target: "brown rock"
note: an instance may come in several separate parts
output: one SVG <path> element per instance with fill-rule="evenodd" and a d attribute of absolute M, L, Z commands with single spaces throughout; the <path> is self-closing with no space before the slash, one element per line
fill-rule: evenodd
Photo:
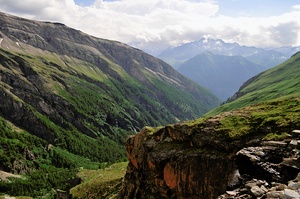
<path fill-rule="evenodd" d="M 266 196 L 268 199 L 271 198 L 269 199 L 273 198 L 271 199 L 275 198 L 279 199 L 283 199 L 283 196 L 284 192 L 282 191 L 271 191 L 267 193 L 266 192 Z"/>
<path fill-rule="evenodd" d="M 260 188 L 264 193 L 268 192 L 268 190 L 265 186 L 261 185 L 263 186 L 260 186 Z"/>
<path fill-rule="evenodd" d="M 198 199 L 213 199 L 226 191 L 227 185 L 231 179 L 234 172 L 236 170 L 232 156 L 228 156 L 224 151 L 212 150 L 204 150 L 197 145 L 200 141 L 198 135 L 194 146 L 189 145 L 192 138 L 187 135 L 191 134 L 183 129 L 180 131 L 171 126 L 169 126 L 150 135 L 145 129 L 136 135 L 129 138 L 126 143 L 126 146 L 129 162 L 128 168 L 125 176 L 122 190 L 119 197 L 123 199 L 140 199 L 163 198 Z M 208 140 L 208 137 L 203 138 Z"/>
<path fill-rule="evenodd" d="M 255 182 L 247 182 L 245 185 L 246 188 L 250 190 L 252 187 L 257 186 L 257 183 Z"/>
<path fill-rule="evenodd" d="M 237 192 L 235 191 L 226 191 L 227 194 L 231 196 L 236 196 L 237 194 Z"/>
<path fill-rule="evenodd" d="M 275 188 L 279 191 L 284 191 L 282 190 L 286 189 L 287 186 L 284 184 L 280 184 Z"/>
<path fill-rule="evenodd" d="M 176 176 L 177 178 L 175 171 L 175 167 L 174 169 L 170 163 L 167 163 L 164 169 L 164 179 L 166 183 L 166 184 L 170 189 L 174 189 L 176 187 L 177 181 Z"/>

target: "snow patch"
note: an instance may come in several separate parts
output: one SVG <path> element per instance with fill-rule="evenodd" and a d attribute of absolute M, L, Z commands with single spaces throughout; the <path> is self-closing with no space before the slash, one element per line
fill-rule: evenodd
<path fill-rule="evenodd" d="M 215 44 L 219 46 L 223 46 L 222 45 L 221 41 L 216 41 Z"/>
<path fill-rule="evenodd" d="M 17 45 L 20 47 L 19 43 L 17 41 L 16 44 Z"/>
<path fill-rule="evenodd" d="M 0 46 L 3 40 L 3 38 L 1 38 L 0 41 Z"/>

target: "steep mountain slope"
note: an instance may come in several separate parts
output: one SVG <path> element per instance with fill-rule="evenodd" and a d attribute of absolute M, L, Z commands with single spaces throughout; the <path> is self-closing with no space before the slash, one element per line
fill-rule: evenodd
<path fill-rule="evenodd" d="M 228 102 L 210 112 L 209 114 L 216 114 L 225 111 L 231 110 L 242 107 L 247 106 L 258 103 L 279 98 L 284 98 L 295 97 L 299 96 L 300 92 L 300 53 L 298 52 L 285 62 L 254 77 L 245 82 L 240 88 L 238 92 L 234 94 Z"/>
<path fill-rule="evenodd" d="M 251 62 L 240 56 L 227 56 L 214 54 L 210 52 L 206 52 L 192 58 L 180 65 L 180 66 L 177 70 L 182 74 L 196 82 L 201 85 L 209 89 L 221 99 L 224 101 L 234 94 L 238 89 L 245 81 L 251 77 L 256 75 L 261 72 L 262 72 L 264 67 Z"/>
<path fill-rule="evenodd" d="M 51 190 L 51 188 L 64 188 L 68 185 L 67 181 L 73 173 L 68 170 L 90 165 L 100 166 L 105 162 L 116 162 L 125 158 L 123 143 L 128 134 L 132 134 L 145 125 L 155 126 L 198 117 L 219 104 L 219 99 L 207 90 L 181 75 L 166 63 L 139 50 L 118 42 L 95 38 L 61 24 L 32 21 L 0 13 L 0 108 L 1 130 L 0 169 L 16 173 L 30 173 L 36 171 L 26 182 L 18 182 L 3 186 L 7 191 L 15 194 L 32 193 L 40 194 L 39 190 Z M 49 168 L 54 170 L 60 167 L 66 168 L 64 179 L 56 177 L 56 172 L 49 172 Z M 46 174 L 53 180 L 52 184 L 42 177 Z M 31 180 L 38 184 L 28 184 Z M 45 180 L 41 182 L 34 177 Z M 55 180 L 61 180 L 58 184 Z"/>
<path fill-rule="evenodd" d="M 287 54 L 271 49 L 263 49 L 254 47 L 246 46 L 242 46 L 236 43 L 227 43 L 220 39 L 201 38 L 203 39 L 192 42 L 173 48 L 168 49 L 162 52 L 157 56 L 173 66 L 176 69 L 180 64 L 189 59 L 193 57 L 206 51 L 209 51 L 218 54 L 230 56 L 242 56 L 250 61 L 265 67 L 265 69 L 275 66 L 281 63 L 290 57 L 293 54 Z"/>

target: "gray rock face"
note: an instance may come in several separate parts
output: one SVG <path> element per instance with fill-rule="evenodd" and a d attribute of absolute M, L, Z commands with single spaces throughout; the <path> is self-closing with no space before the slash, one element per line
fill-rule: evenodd
<path fill-rule="evenodd" d="M 290 181 L 288 184 L 288 188 L 294 190 L 298 190 L 300 187 L 300 182 L 298 182 Z"/>
<path fill-rule="evenodd" d="M 295 179 L 291 181 L 289 181 L 289 186 L 285 185 L 286 184 L 276 183 L 274 182 L 270 184 L 263 180 L 251 179 L 253 180 L 247 181 L 246 181 L 244 185 L 232 191 L 227 191 L 225 194 L 218 196 L 218 199 L 238 199 L 251 198 L 280 199 L 299 199 L 300 197 L 300 190 L 299 186 L 300 182 L 299 182 Z M 265 184 L 266 185 L 261 185 L 261 183 Z"/>
<path fill-rule="evenodd" d="M 300 198 L 300 180 L 299 153 L 298 146 L 299 136 L 298 131 L 293 131 L 289 139 L 281 141 L 272 141 L 262 142 L 262 146 L 245 148 L 236 153 L 236 162 L 241 176 L 240 180 L 242 181 L 241 186 L 233 190 L 235 194 L 234 196 L 226 193 L 218 197 L 218 199 L 234 198 L 237 199 L 247 198 L 286 199 L 292 199 Z"/>
<path fill-rule="evenodd" d="M 284 192 L 283 198 L 286 199 L 295 199 L 300 198 L 300 194 L 296 191 L 295 190 L 285 189 Z"/>
<path fill-rule="evenodd" d="M 299 158 L 299 152 L 296 145 L 292 143 L 297 142 L 296 138 L 288 141 L 276 142 L 272 141 L 268 142 L 263 142 L 263 146 L 255 147 L 251 147 L 245 148 L 239 151 L 236 156 L 236 161 L 241 175 L 246 174 L 259 178 L 265 179 L 270 182 L 272 181 L 285 182 L 285 183 L 289 180 L 295 178 L 300 170 L 298 158 Z"/>
<path fill-rule="evenodd" d="M 266 194 L 266 198 L 278 198 L 282 199 L 284 194 L 284 192 L 282 191 L 271 191 Z"/>

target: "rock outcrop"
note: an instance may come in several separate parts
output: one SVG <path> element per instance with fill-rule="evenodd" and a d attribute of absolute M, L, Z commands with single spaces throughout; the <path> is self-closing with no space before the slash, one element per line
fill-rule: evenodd
<path fill-rule="evenodd" d="M 181 123 L 164 127 L 159 129 L 155 129 L 148 127 L 144 128 L 141 132 L 133 136 L 128 139 L 126 145 L 129 161 L 127 172 L 124 178 L 122 191 L 120 193 L 119 198 L 130 199 L 174 198 L 179 199 L 200 199 L 227 198 L 253 198 L 277 193 L 268 193 L 275 189 L 270 185 L 288 184 L 289 181 L 294 179 L 300 171 L 298 164 L 298 131 L 293 131 L 292 135 L 286 135 L 284 141 L 264 141 L 265 134 L 254 133 L 249 135 L 234 137 L 226 136 L 226 130 L 224 128 L 225 118 L 239 115 L 243 119 L 247 115 L 240 112 L 228 112 L 214 117 L 208 118 L 204 118 L 198 124 L 192 122 L 188 123 Z M 293 194 L 291 190 L 287 189 L 283 194 Z M 258 126 L 253 120 L 249 125 Z M 265 128 L 262 124 L 261 128 L 266 130 L 271 128 Z M 248 132 L 253 132 L 249 126 Z M 227 190 L 226 194 L 220 195 L 226 191 Z M 235 116 L 235 121 L 239 118 Z"/>
<path fill-rule="evenodd" d="M 180 125 L 173 126 L 168 126 L 153 133 L 151 128 L 144 128 L 143 131 L 128 139 L 126 144 L 129 161 L 128 169 L 124 179 L 124 185 L 119 198 L 128 199 L 137 198 L 141 199 L 164 198 L 193 199 L 202 198 L 204 199 L 215 198 L 221 193 L 226 190 L 227 185 L 231 180 L 235 169 L 235 165 L 230 152 L 232 150 L 221 146 L 226 146 L 225 142 L 217 147 L 210 140 L 209 135 L 201 135 L 194 132 L 188 126 Z"/>

